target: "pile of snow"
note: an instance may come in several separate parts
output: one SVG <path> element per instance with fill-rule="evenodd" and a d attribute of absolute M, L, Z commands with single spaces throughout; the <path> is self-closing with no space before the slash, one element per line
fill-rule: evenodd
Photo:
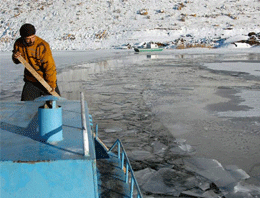
<path fill-rule="evenodd" d="M 248 39 L 254 35 L 255 44 L 259 44 L 259 40 L 260 24 L 259 25 L 260 11 L 259 0 L 220 0 L 216 1 L 204 0 L 143 0 L 139 1 L 121 0 L 109 0 L 105 1 L 99 0 L 90 1 L 76 0 L 36 0 L 32 1 L 20 0 L 2 0 L 0 6 L 0 51 L 10 51 L 14 42 L 19 36 L 19 29 L 22 24 L 26 23 L 30 23 L 34 24 L 37 30 L 37 35 L 49 42 L 52 48 L 56 50 L 74 50 L 122 48 L 124 46 L 131 46 L 136 45 L 141 42 L 147 42 L 151 41 L 159 43 L 168 48 L 185 47 L 213 47 L 225 45 L 230 47 L 230 43 L 235 43 L 232 47 L 251 47 L 252 43 L 247 44 Z"/>

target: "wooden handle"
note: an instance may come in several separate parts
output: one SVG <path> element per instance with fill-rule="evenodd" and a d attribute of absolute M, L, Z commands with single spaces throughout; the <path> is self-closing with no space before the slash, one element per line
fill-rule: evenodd
<path fill-rule="evenodd" d="M 59 98 L 59 94 L 56 91 L 52 92 L 51 93 L 52 89 L 49 84 L 45 81 L 43 77 L 40 76 L 28 62 L 21 56 L 20 55 L 17 59 L 21 62 L 30 73 L 45 87 L 48 92 L 54 96 L 58 96 Z"/>

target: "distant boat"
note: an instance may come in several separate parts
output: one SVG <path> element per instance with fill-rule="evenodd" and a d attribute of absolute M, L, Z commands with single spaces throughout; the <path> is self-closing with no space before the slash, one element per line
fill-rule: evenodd
<path fill-rule="evenodd" d="M 163 49 L 164 48 L 159 48 L 158 45 L 151 42 L 150 42 L 145 45 L 139 48 L 134 48 L 135 52 L 147 52 L 158 51 L 162 51 Z"/>

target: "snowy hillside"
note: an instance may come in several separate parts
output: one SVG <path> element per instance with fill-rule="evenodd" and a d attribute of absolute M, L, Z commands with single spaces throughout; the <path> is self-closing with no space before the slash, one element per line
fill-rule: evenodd
<path fill-rule="evenodd" d="M 152 41 L 167 44 L 167 48 L 172 48 L 190 45 L 197 46 L 215 47 L 220 44 L 231 43 L 249 39 L 248 33 L 253 32 L 257 34 L 260 32 L 260 0 L 140 0 L 136 1 L 130 0 L 94 0 L 90 1 L 76 0 L 1 0 L 0 9 L 0 51 L 10 51 L 14 42 L 19 36 L 19 27 L 26 22 L 34 24 L 37 30 L 37 35 L 49 42 L 52 48 L 56 50 L 69 50 L 73 49 L 78 50 L 122 47 L 127 44 L 134 45 L 143 42 Z M 259 43 L 259 35 L 252 34 L 253 43 Z M 249 45 L 244 43 L 243 46 L 250 47 Z"/>

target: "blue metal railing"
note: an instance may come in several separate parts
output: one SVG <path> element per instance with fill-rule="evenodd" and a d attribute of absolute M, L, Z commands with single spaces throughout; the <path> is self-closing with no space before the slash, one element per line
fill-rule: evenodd
<path fill-rule="evenodd" d="M 133 198 L 134 192 L 135 189 L 137 192 L 137 198 L 142 198 L 142 195 L 138 184 L 136 179 L 134 175 L 134 172 L 132 168 L 129 160 L 126 154 L 125 149 L 124 149 L 122 144 L 118 138 L 116 141 L 109 150 L 110 151 L 112 151 L 117 145 L 117 157 L 120 161 L 121 159 L 121 168 L 123 171 L 125 166 L 125 183 L 129 184 L 130 186 L 130 198 Z M 129 177 L 129 172 L 130 174 L 130 179 Z M 130 183 L 129 181 L 130 180 Z"/>
<path fill-rule="evenodd" d="M 93 122 L 92 115 L 89 114 L 89 122 L 91 127 L 93 127 Z"/>
<path fill-rule="evenodd" d="M 95 128 L 93 122 L 92 115 L 89 114 L 89 121 L 91 129 L 91 130 L 96 136 L 97 138 L 98 136 L 98 124 L 95 125 Z"/>
<path fill-rule="evenodd" d="M 111 147 L 108 151 L 108 152 L 112 152 L 112 151 L 117 145 L 117 156 L 116 154 L 112 154 L 116 157 L 117 157 L 121 164 L 121 169 L 124 171 L 125 175 L 125 183 L 130 185 L 130 198 L 133 198 L 134 194 L 134 190 L 136 190 L 137 198 L 143 198 L 142 194 L 137 181 L 134 175 L 134 172 L 132 168 L 129 160 L 126 153 L 124 148 L 120 140 L 118 138 L 116 141 Z M 95 132 L 94 130 L 92 117 L 93 116 L 89 115 L 89 120 L 92 131 L 94 132 L 96 137 L 98 137 L 98 124 L 95 125 Z M 125 167 L 125 171 L 124 169 Z M 130 176 L 129 174 L 130 172 Z"/>

